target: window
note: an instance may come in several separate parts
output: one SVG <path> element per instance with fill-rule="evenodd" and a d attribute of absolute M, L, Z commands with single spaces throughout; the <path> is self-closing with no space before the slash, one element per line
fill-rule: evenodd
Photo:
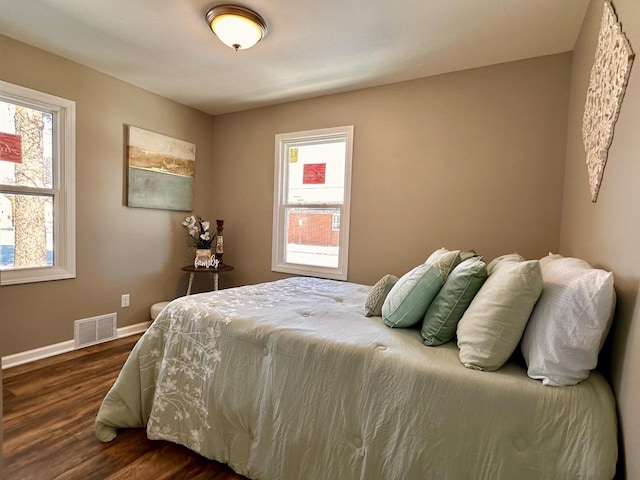
<path fill-rule="evenodd" d="M 0 260 L 1 284 L 6 285 L 69 278 L 75 278 L 75 102 L 5 82 L 0 81 Z"/>
<path fill-rule="evenodd" d="M 339 231 L 340 229 L 340 215 L 338 214 L 333 214 L 332 219 L 332 230 L 335 231 Z"/>
<path fill-rule="evenodd" d="M 353 126 L 332 128 L 276 135 L 275 158 L 275 178 L 272 260 L 272 271 L 347 280 L 349 225 L 351 163 L 352 158 Z"/>

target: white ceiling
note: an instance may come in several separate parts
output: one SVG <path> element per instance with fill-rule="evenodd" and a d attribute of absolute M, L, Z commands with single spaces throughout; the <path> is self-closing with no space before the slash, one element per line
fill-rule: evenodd
<path fill-rule="evenodd" d="M 210 31 L 203 16 L 212 5 L 230 2 L 211 0 L 0 0 L 0 33 L 70 59 L 127 82 L 211 114 L 218 114 L 488 65 L 572 50 L 588 6 L 588 0 L 249 0 L 238 4 L 254 9 L 267 21 L 268 33 L 264 40 L 251 49 L 236 52 L 222 44 Z"/>

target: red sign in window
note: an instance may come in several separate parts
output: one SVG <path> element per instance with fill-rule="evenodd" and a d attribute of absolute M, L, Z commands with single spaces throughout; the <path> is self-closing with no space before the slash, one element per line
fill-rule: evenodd
<path fill-rule="evenodd" d="M 0 161 L 8 161 L 18 163 L 22 163 L 22 153 L 21 136 L 19 135 L 4 133 L 0 133 Z"/>
<path fill-rule="evenodd" d="M 305 164 L 303 172 L 303 184 L 325 184 L 326 163 L 321 164 Z"/>

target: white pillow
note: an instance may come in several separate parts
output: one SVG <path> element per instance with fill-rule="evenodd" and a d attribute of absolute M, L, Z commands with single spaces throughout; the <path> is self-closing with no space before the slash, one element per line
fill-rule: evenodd
<path fill-rule="evenodd" d="M 551 252 L 548 252 L 550 253 L 546 256 L 540 259 L 540 265 L 543 270 L 550 262 L 560 259 L 565 258 L 565 257 L 559 254 L 555 254 Z"/>
<path fill-rule="evenodd" d="M 527 325 L 521 344 L 521 349 L 528 368 L 528 375 L 535 379 L 541 379 L 544 385 L 559 386 L 574 385 L 587 378 L 591 370 L 596 367 L 599 353 L 609 329 L 615 304 L 615 293 L 612 273 L 593 268 L 585 261 L 574 258 L 556 258 L 549 262 L 543 262 L 543 291 Z"/>

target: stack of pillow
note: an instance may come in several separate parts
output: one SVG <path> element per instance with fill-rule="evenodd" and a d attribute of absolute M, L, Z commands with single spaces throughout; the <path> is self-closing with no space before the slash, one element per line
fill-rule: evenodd
<path fill-rule="evenodd" d="M 393 328 L 420 326 L 424 345 L 437 346 L 457 338 L 460 360 L 464 366 L 472 369 L 491 371 L 499 369 L 520 345 L 531 378 L 542 380 L 544 385 L 574 385 L 587 378 L 590 371 L 596 367 L 598 355 L 610 326 L 615 300 L 612 274 L 592 267 L 582 260 L 552 254 L 540 260 L 527 261 L 518 254 L 499 256 L 487 266 L 475 252 L 441 248 L 433 253 L 424 264 L 419 265 L 399 279 L 386 274 L 372 289 L 365 305 L 365 315 L 382 316 L 385 324 Z"/>

